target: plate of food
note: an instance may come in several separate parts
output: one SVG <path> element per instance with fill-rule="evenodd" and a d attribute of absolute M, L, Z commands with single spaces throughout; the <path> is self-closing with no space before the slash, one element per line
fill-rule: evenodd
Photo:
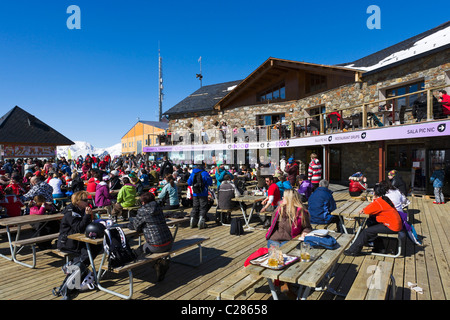
<path fill-rule="evenodd" d="M 280 256 L 276 257 L 270 257 L 269 253 L 254 259 L 250 261 L 251 264 L 258 265 L 267 268 L 275 270 L 279 270 L 284 268 L 299 260 L 299 257 L 294 256 L 285 254 L 281 254 Z"/>

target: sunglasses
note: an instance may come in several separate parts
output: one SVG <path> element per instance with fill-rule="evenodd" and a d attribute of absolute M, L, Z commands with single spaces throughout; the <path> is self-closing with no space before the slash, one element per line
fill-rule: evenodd
<path fill-rule="evenodd" d="M 80 201 L 87 202 L 90 200 L 88 199 L 80 199 Z"/>

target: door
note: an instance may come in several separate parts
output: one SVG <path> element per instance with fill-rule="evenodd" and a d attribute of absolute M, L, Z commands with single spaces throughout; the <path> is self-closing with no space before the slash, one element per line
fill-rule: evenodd
<path fill-rule="evenodd" d="M 340 181 L 341 179 L 341 149 L 337 148 L 330 147 L 329 158 L 330 164 L 329 162 L 330 170 L 330 178 L 329 176 L 330 181 Z"/>
<path fill-rule="evenodd" d="M 428 182 L 432 174 L 436 167 L 436 166 L 440 166 L 444 170 L 445 174 L 445 181 L 443 189 L 444 196 L 448 196 L 450 193 L 450 187 L 448 181 L 450 174 L 450 149 L 441 149 L 439 150 L 429 150 L 428 163 L 428 175 L 427 180 Z M 428 193 L 433 194 L 433 187 L 431 183 L 427 183 L 428 187 Z"/>

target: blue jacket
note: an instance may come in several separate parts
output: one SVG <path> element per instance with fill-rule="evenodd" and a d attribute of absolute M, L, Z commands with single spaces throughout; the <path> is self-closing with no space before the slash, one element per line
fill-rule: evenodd
<path fill-rule="evenodd" d="M 187 184 L 190 186 L 192 186 L 195 173 L 202 171 L 201 175 L 202 175 L 203 182 L 205 186 L 204 190 L 200 193 L 193 193 L 193 196 L 208 196 L 208 187 L 212 185 L 212 179 L 210 175 L 205 170 L 197 168 L 194 168 L 192 172 L 188 179 Z"/>
<path fill-rule="evenodd" d="M 331 212 L 336 209 L 336 203 L 334 199 L 332 194 L 333 192 L 327 188 L 323 187 L 318 187 L 311 195 L 308 200 L 308 208 L 310 215 L 310 222 L 313 224 L 324 224 L 329 223 L 332 217 Z"/>
<path fill-rule="evenodd" d="M 232 181 L 234 178 L 233 174 L 232 174 L 227 170 L 223 169 L 219 169 L 218 171 L 217 169 L 216 175 L 217 187 L 219 187 L 221 183 L 222 183 L 225 176 L 226 175 L 228 174 L 231 178 Z"/>
<path fill-rule="evenodd" d="M 289 181 L 288 182 L 287 180 L 283 182 L 279 181 L 276 183 L 279 188 L 280 192 L 280 195 L 282 199 L 284 195 L 284 190 L 291 189 L 292 189 L 292 187 Z"/>
<path fill-rule="evenodd" d="M 442 188 L 444 185 L 445 175 L 444 170 L 440 169 L 441 170 L 435 170 L 430 178 L 430 180 L 433 184 L 433 187 L 436 188 Z"/>

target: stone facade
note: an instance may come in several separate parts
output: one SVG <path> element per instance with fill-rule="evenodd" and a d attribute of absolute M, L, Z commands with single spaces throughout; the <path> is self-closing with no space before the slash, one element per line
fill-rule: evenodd
<path fill-rule="evenodd" d="M 279 103 L 260 104 L 233 108 L 227 108 L 222 111 L 214 111 L 195 114 L 184 114 L 177 117 L 172 116 L 169 123 L 169 131 L 187 130 L 190 123 L 194 130 L 199 130 L 203 127 L 207 130 L 214 130 L 218 128 L 216 124 L 222 120 L 226 121 L 229 127 L 249 127 L 257 125 L 256 120 L 257 115 L 280 113 L 284 113 L 286 121 L 295 121 L 308 116 L 307 109 L 324 105 L 327 112 L 344 109 L 384 99 L 383 90 L 411 82 L 424 80 L 426 89 L 446 84 L 450 70 L 450 50 L 445 51 L 438 53 L 382 71 L 363 76 L 362 81 L 340 87 L 303 98 L 299 100 Z M 361 112 L 361 108 L 347 110 L 343 112 L 344 117 L 356 112 Z M 368 107 L 376 108 L 375 104 Z"/>
<path fill-rule="evenodd" d="M 361 82 L 357 82 L 306 97 L 296 101 L 290 101 L 279 103 L 260 104 L 240 107 L 229 107 L 223 110 L 217 110 L 196 114 L 186 114 L 176 117 L 172 116 L 169 123 L 169 131 L 176 132 L 182 132 L 190 127 L 195 131 L 205 128 L 210 138 L 210 143 L 219 143 L 218 123 L 223 120 L 232 128 L 236 126 L 249 128 L 257 125 L 257 115 L 284 113 L 286 122 L 299 121 L 308 115 L 308 109 L 324 105 L 326 113 L 334 111 L 343 110 L 343 117 L 348 116 L 353 113 L 358 113 L 362 111 L 361 104 L 369 104 L 369 111 L 375 111 L 380 103 L 369 103 L 384 99 L 385 90 L 391 88 L 414 82 L 424 81 L 425 89 L 448 84 L 450 87 L 450 50 L 447 49 L 431 55 L 390 67 L 380 71 L 363 74 Z M 342 181 L 346 181 L 349 176 L 358 171 L 363 171 L 367 174 L 370 181 L 378 181 L 379 159 L 378 151 L 379 143 L 370 143 L 361 144 L 344 144 L 340 145 L 342 155 L 341 176 Z M 301 150 L 294 150 L 295 157 L 307 164 L 306 153 L 305 148 L 296 148 Z M 437 95 L 437 91 L 432 93 Z"/>

